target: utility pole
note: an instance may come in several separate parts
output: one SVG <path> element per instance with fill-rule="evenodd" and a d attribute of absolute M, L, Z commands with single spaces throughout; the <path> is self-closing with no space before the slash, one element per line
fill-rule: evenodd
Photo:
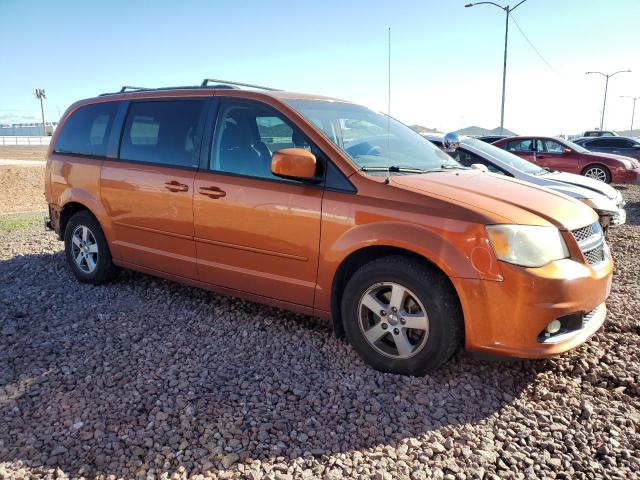
<path fill-rule="evenodd" d="M 36 89 L 35 92 L 35 97 L 39 99 L 41 108 L 42 122 L 43 132 L 43 136 L 46 136 L 46 128 L 44 112 L 43 105 L 43 100 L 47 98 L 46 97 L 45 90 L 43 89 Z"/>
<path fill-rule="evenodd" d="M 503 135 L 504 125 L 504 111 L 505 107 L 506 85 L 507 54 L 508 48 L 508 39 L 509 15 L 517 8 L 527 0 L 522 0 L 512 8 L 509 5 L 503 6 L 493 2 L 487 1 L 466 4 L 465 8 L 472 7 L 478 5 L 489 4 L 497 7 L 503 10 L 506 14 L 505 23 L 505 35 L 504 48 L 503 67 L 502 90 L 501 112 L 500 129 L 500 134 Z"/>
<path fill-rule="evenodd" d="M 606 106 L 607 95 L 609 78 L 610 78 L 620 73 L 630 73 L 632 70 L 621 70 L 610 74 L 606 74 L 601 72 L 595 71 L 590 71 L 585 74 L 598 74 L 604 76 L 606 80 L 605 84 L 605 88 L 603 105 L 600 124 L 600 131 L 602 131 L 604 127 L 604 122 Z"/>
<path fill-rule="evenodd" d="M 633 130 L 635 111 L 636 101 L 640 99 L 640 97 L 626 96 L 621 96 L 621 98 L 628 98 L 633 100 L 632 114 L 631 121 L 631 125 L 630 129 L 631 131 Z"/>

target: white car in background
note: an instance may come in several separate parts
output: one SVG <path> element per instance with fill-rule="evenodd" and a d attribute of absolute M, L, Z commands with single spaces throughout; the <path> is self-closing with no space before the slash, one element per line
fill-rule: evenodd
<path fill-rule="evenodd" d="M 506 175 L 560 192 L 583 202 L 593 208 L 599 216 L 601 225 L 605 229 L 612 225 L 620 225 L 626 222 L 625 202 L 620 192 L 606 183 L 582 176 L 570 173 L 555 171 L 550 171 L 495 146 L 471 137 L 459 136 L 459 146 L 456 153 L 448 153 L 465 167 L 483 168 L 477 165 L 484 165 L 489 172 Z M 422 134 L 428 140 L 442 148 L 444 139 L 444 134 Z"/>

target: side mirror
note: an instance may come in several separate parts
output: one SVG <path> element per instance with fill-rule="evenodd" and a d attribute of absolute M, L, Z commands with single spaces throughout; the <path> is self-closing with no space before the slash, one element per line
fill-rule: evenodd
<path fill-rule="evenodd" d="M 572 150 L 569 148 L 564 148 L 563 151 L 563 155 L 568 155 L 572 153 Z"/>
<path fill-rule="evenodd" d="M 478 170 L 484 172 L 489 172 L 489 170 L 487 166 L 483 164 L 477 163 L 475 163 L 470 166 L 471 170 L 472 169 Z"/>
<path fill-rule="evenodd" d="M 284 148 L 273 153 L 271 164 L 271 172 L 275 175 L 286 178 L 306 180 L 311 180 L 315 179 L 317 168 L 317 164 L 315 156 L 310 152 L 301 148 Z"/>

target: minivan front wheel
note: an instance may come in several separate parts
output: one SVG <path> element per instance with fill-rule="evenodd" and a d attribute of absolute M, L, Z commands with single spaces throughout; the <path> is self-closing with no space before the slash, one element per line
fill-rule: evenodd
<path fill-rule="evenodd" d="M 611 174 L 608 168 L 602 165 L 592 165 L 584 169 L 583 174 L 586 177 L 595 179 L 606 183 L 610 183 L 611 179 Z"/>
<path fill-rule="evenodd" d="M 437 368 L 447 361 L 462 342 L 463 332 L 463 320 L 456 294 L 444 275 L 418 260 L 403 256 L 388 256 L 373 261 L 363 266 L 349 279 L 342 300 L 342 317 L 347 338 L 353 347 L 365 361 L 378 370 L 394 373 L 413 375 L 423 375 Z"/>
<path fill-rule="evenodd" d="M 113 263 L 106 239 L 99 224 L 91 214 L 85 211 L 81 211 L 72 216 L 65 229 L 64 235 L 65 243 L 65 254 L 69 265 L 76 278 L 82 282 L 94 284 L 100 284 L 110 281 L 117 275 L 118 269 Z"/>

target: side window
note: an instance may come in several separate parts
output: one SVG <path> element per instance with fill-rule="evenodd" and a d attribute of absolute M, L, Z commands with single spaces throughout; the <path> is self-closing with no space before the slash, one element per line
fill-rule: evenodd
<path fill-rule="evenodd" d="M 557 154 L 562 154 L 564 150 L 563 145 L 558 142 L 551 140 L 546 139 L 544 140 L 538 140 L 538 151 L 543 152 Z"/>
<path fill-rule="evenodd" d="M 74 111 L 62 127 L 54 148 L 54 152 L 99 156 L 106 156 L 110 131 L 118 107 L 120 102 L 108 102 L 84 106 Z"/>
<path fill-rule="evenodd" d="M 624 139 L 613 137 L 609 137 L 605 138 L 601 138 L 592 141 L 590 145 L 592 146 L 604 148 L 630 148 L 632 145 L 632 143 L 626 139 Z"/>
<path fill-rule="evenodd" d="M 461 148 L 456 151 L 457 155 L 452 155 L 455 159 L 465 167 L 469 167 L 475 163 L 480 163 L 485 164 L 484 160 L 480 157 L 476 155 Z"/>
<path fill-rule="evenodd" d="M 122 137 L 119 157 L 124 160 L 152 163 L 182 167 L 198 167 L 198 152 L 196 146 L 196 133 L 200 119 L 204 111 L 204 102 L 200 100 L 172 100 L 170 101 L 154 101 L 132 102 L 129 108 Z"/>
<path fill-rule="evenodd" d="M 269 107 L 247 102 L 227 102 L 222 105 L 218 116 L 211 155 L 210 168 L 218 171 L 269 179 L 282 179 L 271 173 L 271 161 L 273 153 L 284 148 L 303 148 L 309 150 L 313 150 L 305 135 L 281 115 Z"/>
<path fill-rule="evenodd" d="M 526 152 L 533 151 L 533 139 L 524 139 L 522 140 L 516 140 L 506 143 L 506 150 L 510 151 L 521 152 Z"/>

